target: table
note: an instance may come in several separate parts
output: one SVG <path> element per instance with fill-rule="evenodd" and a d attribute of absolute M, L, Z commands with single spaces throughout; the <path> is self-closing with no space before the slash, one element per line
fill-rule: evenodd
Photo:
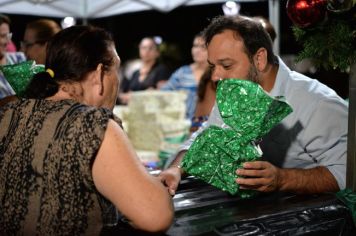
<path fill-rule="evenodd" d="M 340 235 L 347 236 L 356 235 L 356 230 L 352 220 L 350 212 L 344 204 L 336 198 L 334 194 L 306 195 L 297 195 L 281 193 L 266 194 L 262 194 L 252 199 L 241 199 L 236 196 L 232 196 L 190 176 L 189 178 L 182 180 L 176 195 L 173 199 L 175 207 L 175 218 L 173 223 L 169 230 L 164 235 L 180 236 L 193 235 L 291 235 Z M 107 235 L 149 235 L 146 233 L 137 231 L 120 222 L 118 228 Z"/>

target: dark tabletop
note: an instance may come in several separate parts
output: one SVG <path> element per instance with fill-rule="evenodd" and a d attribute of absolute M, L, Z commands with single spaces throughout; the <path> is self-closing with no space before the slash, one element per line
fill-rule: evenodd
<path fill-rule="evenodd" d="M 306 195 L 296 195 L 279 193 L 267 194 L 261 194 L 251 199 L 241 199 L 237 196 L 232 196 L 225 192 L 219 190 L 203 182 L 191 177 L 181 181 L 177 194 L 173 197 L 175 209 L 175 218 L 173 223 L 169 230 L 164 235 L 174 235 L 178 236 L 193 235 L 311 235 L 351 235 L 356 235 L 356 230 L 349 211 L 345 205 L 335 197 L 335 194 Z M 118 226 L 114 229 L 103 234 L 108 235 L 149 235 L 146 233 L 131 229 L 125 222 L 120 221 Z"/>

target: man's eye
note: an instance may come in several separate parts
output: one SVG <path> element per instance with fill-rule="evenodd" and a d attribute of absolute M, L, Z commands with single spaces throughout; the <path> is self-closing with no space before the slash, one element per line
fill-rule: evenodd
<path fill-rule="evenodd" d="M 223 68 L 226 69 L 230 69 L 231 67 L 231 65 L 223 65 Z"/>

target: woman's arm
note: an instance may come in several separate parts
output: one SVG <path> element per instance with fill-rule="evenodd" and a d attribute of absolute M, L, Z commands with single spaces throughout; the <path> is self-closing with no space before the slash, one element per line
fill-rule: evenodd
<path fill-rule="evenodd" d="M 140 229 L 153 232 L 166 230 L 170 225 L 174 215 L 174 211 L 171 198 L 167 191 L 157 177 L 151 176 L 146 170 L 137 157 L 127 137 L 122 129 L 113 120 L 109 120 L 107 129 L 102 143 L 96 158 L 94 162 L 92 172 L 95 185 L 100 193 L 102 194 L 114 204 L 121 213 L 131 220 L 133 225 Z"/>

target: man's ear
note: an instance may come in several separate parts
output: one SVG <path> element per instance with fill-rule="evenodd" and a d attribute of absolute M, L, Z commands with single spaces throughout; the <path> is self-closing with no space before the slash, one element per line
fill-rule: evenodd
<path fill-rule="evenodd" d="M 267 51 L 265 48 L 259 48 L 255 54 L 253 58 L 254 60 L 255 67 L 256 67 L 258 71 L 264 71 L 267 67 L 268 64 Z"/>

